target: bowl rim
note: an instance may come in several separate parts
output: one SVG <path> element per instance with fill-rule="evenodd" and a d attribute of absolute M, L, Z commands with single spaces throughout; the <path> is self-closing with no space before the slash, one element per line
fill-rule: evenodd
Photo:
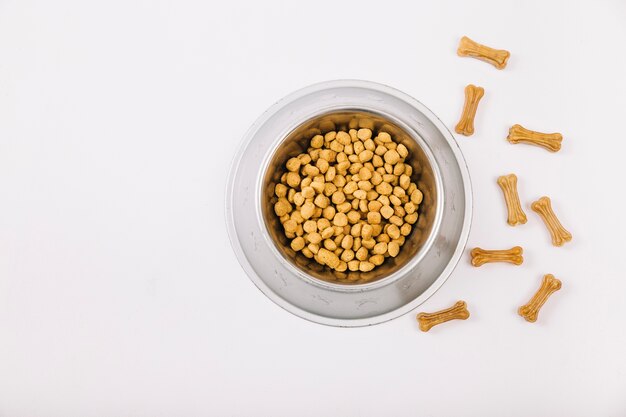
<path fill-rule="evenodd" d="M 310 284 L 334 291 L 343 292 L 366 291 L 388 285 L 401 278 L 403 274 L 412 269 L 426 254 L 434 242 L 440 227 L 443 214 L 443 194 L 441 190 L 442 184 L 440 168 L 436 163 L 434 156 L 422 137 L 414 138 L 404 126 L 398 126 L 419 146 L 427 158 L 435 178 L 436 187 L 438 191 L 435 217 L 428 237 L 414 255 L 398 269 L 383 277 L 373 281 L 360 284 L 345 284 L 322 280 L 313 276 L 295 265 L 281 253 L 277 247 L 278 243 L 274 241 L 268 233 L 264 234 L 275 256 L 286 260 L 289 269 L 303 279 L 307 280 Z M 278 142 L 277 146 L 267 151 L 260 170 L 262 174 L 257 180 L 257 193 L 255 197 L 257 208 L 257 220 L 266 232 L 267 226 L 262 214 L 263 208 L 261 202 L 264 190 L 262 185 L 273 156 L 279 149 L 292 131 L 288 131 Z M 312 117 L 316 118 L 339 113 L 353 111 L 373 114 L 396 124 L 405 124 L 401 121 L 393 119 L 391 115 L 373 112 L 368 110 L 345 107 L 322 112 Z M 300 124 L 306 123 L 312 119 L 308 119 Z"/>
<path fill-rule="evenodd" d="M 457 141 L 446 126 L 429 108 L 413 97 L 395 88 L 376 82 L 354 79 L 339 79 L 316 83 L 294 91 L 276 102 L 261 114 L 245 133 L 232 159 L 225 189 L 225 217 L 230 243 L 239 263 L 255 286 L 277 305 L 291 313 L 312 322 L 326 325 L 342 327 L 358 327 L 379 324 L 401 316 L 411 311 L 431 297 L 447 280 L 458 264 L 466 246 L 472 224 L 473 203 L 472 186 L 468 167 Z M 238 238 L 234 219 L 233 202 L 235 195 L 232 191 L 240 167 L 238 163 L 254 138 L 259 128 L 281 109 L 290 103 L 309 94 L 324 90 L 343 87 L 352 87 L 381 92 L 402 100 L 423 114 L 445 138 L 456 161 L 463 180 L 464 199 L 465 203 L 463 221 L 456 247 L 445 267 L 438 276 L 419 296 L 396 308 L 378 315 L 356 318 L 340 318 L 325 316 L 308 311 L 290 302 L 276 293 L 273 289 L 268 286 L 251 265 Z M 369 284 L 355 285 L 341 285 L 340 288 L 352 288 L 363 291 L 367 286 L 382 282 L 389 284 L 387 277 Z M 316 278 L 309 278 L 318 283 L 326 283 Z"/>

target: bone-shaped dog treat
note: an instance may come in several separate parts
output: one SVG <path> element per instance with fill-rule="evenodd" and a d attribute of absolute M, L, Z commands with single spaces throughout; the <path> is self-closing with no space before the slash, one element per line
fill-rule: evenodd
<path fill-rule="evenodd" d="M 564 228 L 556 216 L 551 205 L 551 201 L 548 197 L 544 196 L 532 203 L 531 206 L 532 210 L 536 212 L 541 217 L 549 231 L 551 236 L 553 246 L 561 246 L 565 243 L 571 241 L 572 237 L 571 233 Z"/>
<path fill-rule="evenodd" d="M 526 129 L 518 124 L 514 124 L 509 130 L 509 134 L 507 138 L 508 141 L 513 144 L 522 143 L 526 143 L 536 145 L 544 148 L 552 152 L 556 152 L 560 150 L 563 137 L 560 133 L 542 133 Z"/>
<path fill-rule="evenodd" d="M 522 306 L 518 309 L 518 313 L 528 322 L 535 322 L 537 319 L 539 311 L 551 294 L 557 291 L 561 288 L 561 281 L 557 279 L 551 274 L 546 274 L 543 278 L 542 283 L 540 287 L 528 303 Z"/>
<path fill-rule="evenodd" d="M 503 192 L 508 214 L 507 223 L 512 226 L 519 224 L 525 224 L 527 221 L 527 217 L 522 209 L 517 189 L 517 176 L 513 174 L 498 177 L 497 182 Z"/>
<path fill-rule="evenodd" d="M 521 265 L 523 262 L 523 250 L 521 246 L 517 246 L 506 250 L 486 250 L 479 248 L 475 248 L 470 252 L 471 258 L 471 264 L 476 267 L 482 266 L 486 263 L 497 262 L 508 262 L 517 265 Z"/>
<path fill-rule="evenodd" d="M 457 301 L 452 307 L 433 313 L 419 313 L 416 318 L 419 324 L 419 328 L 424 332 L 428 331 L 433 327 L 439 324 L 456 319 L 465 320 L 469 318 L 470 314 L 464 301 Z"/>
<path fill-rule="evenodd" d="M 510 56 L 509 51 L 494 49 L 478 43 L 465 36 L 463 36 L 460 41 L 457 51 L 457 55 L 464 57 L 473 57 L 484 61 L 493 65 L 498 69 L 504 69 Z"/>
<path fill-rule="evenodd" d="M 476 113 L 478 104 L 484 93 L 484 89 L 470 84 L 465 87 L 465 102 L 460 120 L 456 126 L 455 131 L 466 136 L 471 136 L 474 132 L 474 120 Z"/>

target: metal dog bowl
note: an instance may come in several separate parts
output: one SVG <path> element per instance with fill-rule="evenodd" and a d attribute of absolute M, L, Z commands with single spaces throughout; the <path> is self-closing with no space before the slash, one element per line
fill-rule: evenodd
<path fill-rule="evenodd" d="M 231 243 L 243 268 L 258 288 L 278 305 L 299 316 L 318 323 L 339 326 L 360 326 L 376 324 L 395 318 L 417 307 L 440 287 L 455 267 L 465 247 L 471 222 L 471 188 L 468 171 L 460 150 L 453 137 L 440 120 L 421 103 L 401 92 L 380 84 L 362 81 L 342 80 L 317 84 L 295 92 L 274 105 L 260 117 L 247 133 L 233 163 L 226 192 L 226 217 Z M 291 250 L 271 206 L 274 184 L 279 180 L 285 160 L 306 150 L 306 143 L 313 135 L 336 129 L 345 129 L 358 126 L 387 131 L 410 150 L 409 162 L 414 168 L 413 179 L 425 195 L 419 210 L 419 219 L 396 258 L 388 258 L 384 264 L 367 273 L 355 272 L 339 273 L 325 269 L 315 262 Z"/>

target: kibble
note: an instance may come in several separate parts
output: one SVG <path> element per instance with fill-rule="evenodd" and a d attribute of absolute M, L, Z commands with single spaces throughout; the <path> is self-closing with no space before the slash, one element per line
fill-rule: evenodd
<path fill-rule="evenodd" d="M 367 272 L 372 270 L 375 266 L 373 263 L 364 261 L 359 264 L 359 270 L 362 272 Z"/>
<path fill-rule="evenodd" d="M 401 235 L 400 230 L 397 225 L 392 224 L 388 226 L 387 232 L 388 236 L 392 239 L 398 239 L 400 236 Z"/>
<path fill-rule="evenodd" d="M 423 193 L 411 179 L 413 168 L 406 161 L 410 154 L 406 146 L 395 142 L 389 133 L 375 130 L 371 123 L 350 123 L 350 131 L 336 130 L 334 124 L 311 138 L 308 150 L 287 160 L 280 176 L 280 182 L 274 185 L 273 209 L 282 224 L 291 249 L 335 271 L 349 273 L 341 275 L 352 281 L 360 279 L 352 277 L 353 272 L 368 272 L 383 264 L 387 257 L 396 257 L 419 217 L 418 211 L 424 197 Z"/>
<path fill-rule="evenodd" d="M 382 254 L 378 254 L 371 257 L 370 256 L 369 262 L 370 262 L 377 266 L 381 265 L 384 262 L 385 258 Z"/>
<path fill-rule="evenodd" d="M 394 257 L 395 257 L 398 255 L 400 248 L 399 244 L 395 241 L 393 241 L 388 244 L 388 252 L 389 256 Z"/>
<path fill-rule="evenodd" d="M 291 242 L 291 248 L 295 251 L 301 251 L 305 246 L 305 242 L 304 238 L 300 237 L 295 237 Z"/>
<path fill-rule="evenodd" d="M 324 240 L 325 239 L 332 237 L 334 233 L 334 229 L 333 227 L 329 227 L 323 230 L 322 229 L 321 236 Z"/>
<path fill-rule="evenodd" d="M 382 206 L 380 210 L 380 214 L 386 219 L 390 219 L 389 218 L 394 215 L 394 209 L 393 209 L 388 205 L 384 205 L 386 206 Z M 383 203 L 378 203 L 381 204 Z"/>

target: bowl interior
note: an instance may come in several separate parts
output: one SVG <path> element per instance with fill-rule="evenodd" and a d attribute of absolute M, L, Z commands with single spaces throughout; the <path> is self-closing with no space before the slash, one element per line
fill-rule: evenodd
<path fill-rule="evenodd" d="M 420 144 L 421 138 L 414 137 L 389 118 L 375 113 L 358 110 L 350 111 L 343 110 L 319 115 L 302 123 L 285 136 L 272 155 L 264 171 L 261 201 L 262 215 L 267 231 L 278 251 L 285 259 L 310 277 L 328 282 L 349 285 L 361 285 L 386 278 L 402 267 L 420 252 L 434 230 L 437 208 L 437 190 L 435 173 L 431 161 Z M 306 151 L 310 140 L 313 136 L 335 130 L 347 131 L 353 128 L 371 128 L 374 132 L 374 136 L 381 131 L 389 133 L 396 142 L 404 144 L 410 152 L 406 160 L 413 168 L 412 180 L 423 193 L 423 199 L 418 211 L 419 217 L 396 258 L 387 258 L 383 264 L 368 272 L 338 272 L 323 266 L 299 253 L 292 250 L 289 245 L 290 241 L 284 234 L 283 227 L 273 209 L 273 205 L 277 200 L 274 194 L 274 188 L 285 171 L 285 164 L 288 159 Z"/>

